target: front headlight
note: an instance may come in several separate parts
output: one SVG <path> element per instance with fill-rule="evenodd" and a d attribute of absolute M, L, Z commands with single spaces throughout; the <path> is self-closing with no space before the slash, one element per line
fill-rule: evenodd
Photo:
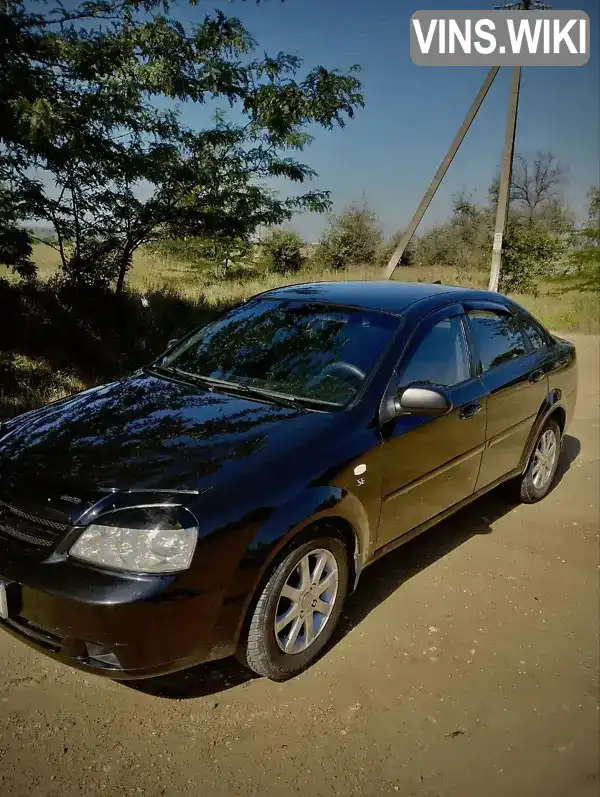
<path fill-rule="evenodd" d="M 92 524 L 86 528 L 70 550 L 69 555 L 78 560 L 116 570 L 146 573 L 171 573 L 185 570 L 190 566 L 195 549 L 198 530 L 196 526 L 186 525 L 176 521 L 164 519 L 155 523 L 153 527 L 137 528 L 109 524 L 112 520 L 109 515 L 101 519 L 105 522 Z M 122 522 L 128 513 L 118 513 Z"/>

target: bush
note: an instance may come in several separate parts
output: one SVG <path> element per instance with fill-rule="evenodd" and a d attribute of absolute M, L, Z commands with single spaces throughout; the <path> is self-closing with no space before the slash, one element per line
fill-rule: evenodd
<path fill-rule="evenodd" d="M 329 226 L 318 245 L 315 255 L 315 260 L 319 266 L 332 269 L 341 270 L 353 265 L 378 265 L 380 260 L 383 238 L 378 218 L 364 202 L 354 203 L 347 207 L 340 215 L 331 217 Z"/>
<path fill-rule="evenodd" d="M 203 272 L 210 277 L 220 279 L 227 278 L 232 270 L 244 265 L 251 248 L 249 244 L 245 239 L 233 237 L 222 237 L 182 236 L 177 238 L 169 237 L 152 244 L 150 248 L 153 253 L 159 257 L 184 264 L 190 268 Z"/>
<path fill-rule="evenodd" d="M 398 230 L 382 245 L 378 259 L 382 268 L 387 266 L 392 255 L 395 251 L 400 242 L 404 234 L 404 230 Z M 414 237 L 405 250 L 400 260 L 399 267 L 414 265 Z"/>
<path fill-rule="evenodd" d="M 201 298 L 193 301 L 174 289 L 152 290 L 143 295 L 129 290 L 118 296 L 109 289 L 90 287 L 78 288 L 58 277 L 43 282 L 32 280 L 13 283 L 0 279 L 0 315 L 4 323 L 0 349 L 0 416 L 13 415 L 88 386 L 118 378 L 148 363 L 164 349 L 169 340 L 210 319 L 226 304 L 222 302 L 208 304 Z"/>
<path fill-rule="evenodd" d="M 565 246 L 562 240 L 537 223 L 512 221 L 508 228 L 505 249 L 503 253 L 500 277 L 500 289 L 504 292 L 526 293 L 536 296 L 538 280 L 551 275 L 554 265 L 563 257 Z"/>
<path fill-rule="evenodd" d="M 457 274 L 465 277 L 489 266 L 494 221 L 493 214 L 488 207 L 480 207 L 461 195 L 455 199 L 452 215 L 448 221 L 431 229 L 415 241 L 413 247 L 413 261 L 420 266 L 429 267 L 449 266 L 453 268 Z"/>
<path fill-rule="evenodd" d="M 304 242 L 300 235 L 293 230 L 275 229 L 270 231 L 261 245 L 264 266 L 268 270 L 283 274 L 298 272 L 305 262 L 302 252 Z"/>

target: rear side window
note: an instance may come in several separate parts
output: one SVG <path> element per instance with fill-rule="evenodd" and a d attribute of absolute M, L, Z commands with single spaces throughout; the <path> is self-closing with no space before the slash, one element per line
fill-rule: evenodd
<path fill-rule="evenodd" d="M 405 364 L 401 364 L 398 381 L 398 387 L 405 387 L 416 382 L 423 382 L 444 387 L 451 387 L 470 378 L 470 365 L 467 347 L 460 320 L 457 316 L 441 320 L 427 332 Z"/>
<path fill-rule="evenodd" d="M 483 371 L 486 371 L 503 363 L 524 355 L 526 351 L 525 342 L 515 317 L 509 314 L 486 310 L 474 310 L 468 313 L 470 323 L 476 343 L 478 347 Z"/>
<path fill-rule="evenodd" d="M 541 329 L 533 319 L 523 314 L 519 315 L 519 318 L 521 325 L 524 330 L 527 337 L 531 343 L 534 349 L 538 350 L 547 345 L 547 340 Z"/>

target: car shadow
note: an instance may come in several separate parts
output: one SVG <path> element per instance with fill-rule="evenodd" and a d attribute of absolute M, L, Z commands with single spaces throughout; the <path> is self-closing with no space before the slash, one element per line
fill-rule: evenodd
<path fill-rule="evenodd" d="M 253 680 L 259 677 L 241 664 L 233 657 L 228 658 L 214 662 L 209 662 L 184 670 L 167 675 L 136 681 L 122 681 L 121 685 L 152 696 L 174 700 L 191 699 L 205 697 L 223 692 Z"/>
<path fill-rule="evenodd" d="M 325 655 L 384 601 L 407 581 L 477 535 L 491 533 L 493 523 L 512 511 L 518 504 L 504 486 L 494 490 L 416 538 L 383 557 L 365 570 L 361 576 L 357 590 L 347 601 L 341 621 L 323 655 Z M 220 661 L 203 664 L 180 672 L 141 681 L 121 682 L 125 686 L 156 697 L 179 700 L 210 696 L 244 684 L 258 677 L 231 657 Z M 577 438 L 565 435 L 561 458 L 552 489 L 556 488 L 579 454 L 582 446 Z"/>
<path fill-rule="evenodd" d="M 555 489 L 569 470 L 572 464 L 577 458 L 581 451 L 581 444 L 578 438 L 568 434 L 566 434 L 563 439 L 561 455 L 551 491 Z"/>
<path fill-rule="evenodd" d="M 475 536 L 492 532 L 492 524 L 520 505 L 514 496 L 514 488 L 511 483 L 499 487 L 474 502 L 368 567 L 361 576 L 357 590 L 348 600 L 343 617 L 332 639 L 329 649 L 340 641 L 374 609 L 412 577 L 439 560 Z M 550 492 L 556 489 L 581 451 L 580 440 L 565 434 L 558 468 Z"/>

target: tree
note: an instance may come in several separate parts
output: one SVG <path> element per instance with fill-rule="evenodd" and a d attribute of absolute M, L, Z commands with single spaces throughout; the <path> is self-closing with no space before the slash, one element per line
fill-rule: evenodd
<path fill-rule="evenodd" d="M 504 292 L 511 292 L 537 294 L 537 280 L 551 274 L 553 266 L 565 255 L 565 244 L 561 239 L 547 230 L 538 223 L 528 223 L 514 219 L 509 221 L 505 248 L 502 258 L 502 267 L 500 275 L 500 289 Z"/>
<path fill-rule="evenodd" d="M 399 229 L 395 232 L 384 245 L 381 254 L 380 261 L 382 266 L 388 265 L 387 264 L 398 246 L 404 234 L 404 230 Z M 403 253 L 399 265 L 402 266 L 408 266 L 413 264 L 414 256 L 414 239 L 412 239 Z"/>
<path fill-rule="evenodd" d="M 543 223 L 546 228 L 557 233 L 570 231 L 574 222 L 573 217 L 565 206 L 562 191 L 566 178 L 566 169 L 557 162 L 556 158 L 552 153 L 539 151 L 533 157 L 527 157 L 522 154 L 516 154 L 514 158 L 510 192 L 510 215 L 525 219 L 530 223 L 537 221 Z M 498 204 L 499 178 L 496 178 L 489 190 L 491 203 L 494 208 Z"/>
<path fill-rule="evenodd" d="M 346 207 L 340 214 L 331 216 L 328 227 L 321 239 L 315 255 L 317 260 L 326 267 L 340 270 L 352 265 L 373 265 L 377 263 L 383 239 L 379 221 L 376 215 L 369 207 L 365 199 L 360 202 L 355 202 Z"/>
<path fill-rule="evenodd" d="M 588 214 L 589 228 L 596 235 L 590 235 L 591 238 L 596 240 L 597 244 L 600 245 L 600 187 L 595 186 L 590 189 L 587 195 L 589 202 Z"/>
<path fill-rule="evenodd" d="M 114 283 L 120 293 L 136 247 L 168 235 L 247 238 L 258 225 L 280 224 L 301 209 L 322 212 L 330 205 L 327 191 L 312 191 L 283 199 L 267 187 L 269 179 L 282 177 L 299 184 L 315 176 L 314 171 L 291 155 L 310 144 L 307 125 L 342 126 L 363 102 L 354 68 L 345 74 L 319 67 L 305 72 L 300 58 L 285 54 L 255 58 L 256 43 L 238 19 L 216 12 L 194 26 L 169 15 L 173 5 L 167 0 L 92 0 L 49 10 L 42 0 L 5 0 L 0 12 L 1 76 L 0 109 L 4 121 L 0 141 L 0 180 L 19 184 L 33 165 L 45 175 L 45 180 L 32 181 L 28 189 L 36 196 L 21 216 L 34 215 L 53 224 L 65 275 L 74 283 Z M 175 103 L 203 103 L 220 99 L 240 112 L 241 123 L 218 113 L 210 127 L 198 130 L 184 125 Z"/>
<path fill-rule="evenodd" d="M 267 267 L 271 270 L 283 274 L 296 272 L 301 269 L 304 262 L 302 251 L 304 242 L 300 235 L 293 230 L 273 229 L 261 243 Z"/>
<path fill-rule="evenodd" d="M 593 187 L 588 193 L 589 204 L 588 215 L 588 224 L 579 231 L 580 244 L 570 255 L 571 262 L 575 267 L 576 273 L 583 281 L 581 287 L 599 291 L 600 287 L 600 187 Z"/>
<path fill-rule="evenodd" d="M 489 207 L 476 205 L 468 195 L 460 194 L 454 200 L 452 215 L 446 223 L 436 226 L 414 242 L 413 258 L 419 265 L 428 267 L 445 266 L 452 267 L 459 274 L 471 272 L 487 266 L 491 249 L 493 225 L 493 213 Z"/>

